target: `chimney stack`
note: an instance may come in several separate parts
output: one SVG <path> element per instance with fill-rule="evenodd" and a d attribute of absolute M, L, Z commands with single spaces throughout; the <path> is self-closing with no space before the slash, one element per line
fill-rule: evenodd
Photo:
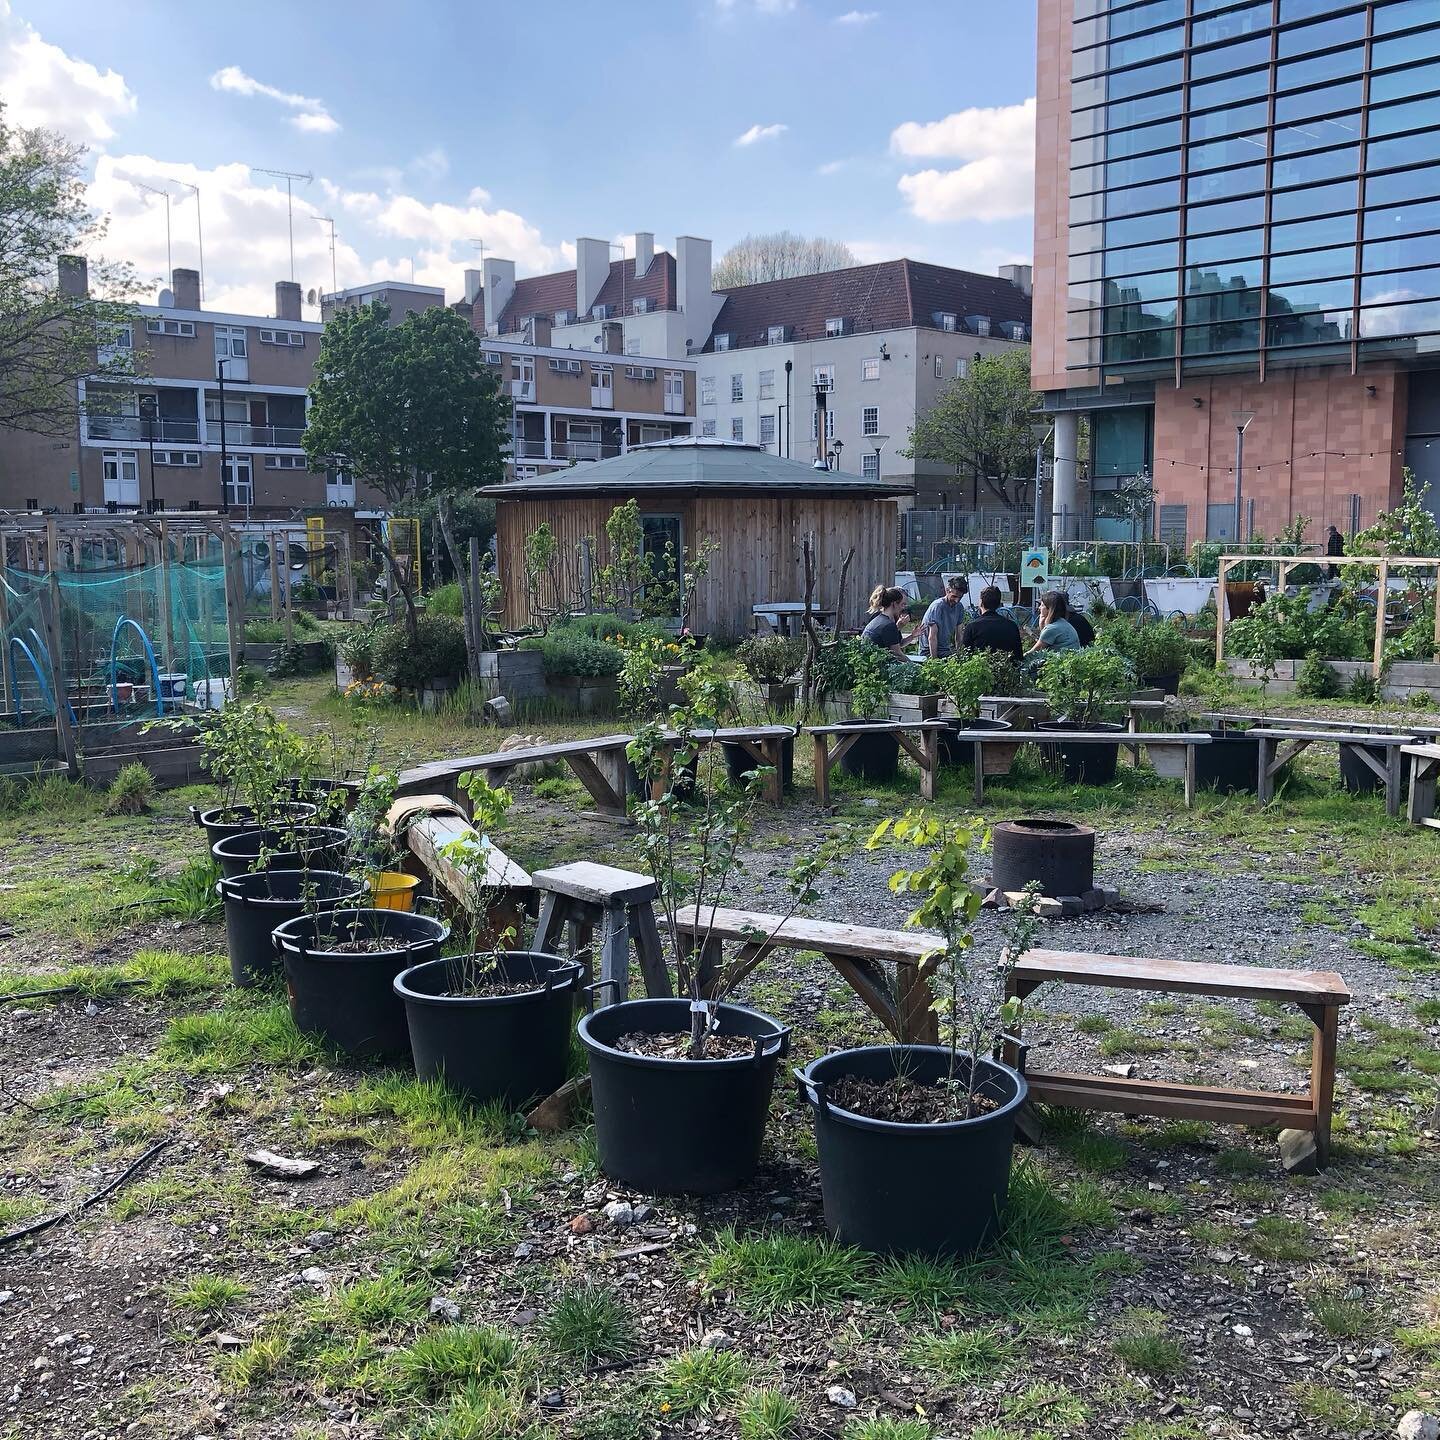
<path fill-rule="evenodd" d="M 1010 282 L 1028 297 L 1032 292 L 1032 266 L 1023 264 L 1013 264 L 1000 267 L 998 271 L 999 277 Z"/>
<path fill-rule="evenodd" d="M 487 326 L 492 328 L 492 333 L 498 334 L 502 317 L 514 294 L 516 277 L 515 261 L 499 259 L 487 259 L 484 266 L 485 277 L 484 294 L 485 315 L 487 319 Z"/>
<path fill-rule="evenodd" d="M 480 269 L 468 268 L 464 272 L 464 298 L 467 303 L 473 305 L 483 288 L 483 273 Z"/>
<path fill-rule="evenodd" d="M 301 304 L 301 288 L 297 281 L 278 281 L 275 286 L 275 315 L 277 319 L 296 321 L 300 321 L 302 317 Z"/>
<path fill-rule="evenodd" d="M 177 267 L 172 273 L 172 288 L 175 308 L 183 310 L 197 311 L 201 308 L 200 303 L 199 274 L 197 270 Z"/>
<path fill-rule="evenodd" d="M 82 298 L 88 296 L 88 265 L 85 257 L 73 255 L 60 255 L 58 259 L 58 287 L 61 293 L 73 297 Z"/>
<path fill-rule="evenodd" d="M 653 232 L 636 232 L 634 237 L 635 249 L 635 266 L 634 271 L 636 278 L 641 278 L 648 272 L 654 256 L 654 237 Z"/>
<path fill-rule="evenodd" d="M 687 317 L 685 326 L 687 351 L 700 349 L 705 343 L 719 305 L 712 300 L 712 247 L 709 239 L 679 235 L 676 239 L 676 283 L 678 306 Z"/>
<path fill-rule="evenodd" d="M 610 246 L 608 241 L 594 238 L 581 238 L 576 241 L 576 309 L 578 318 L 588 318 L 609 275 L 610 265 Z"/>

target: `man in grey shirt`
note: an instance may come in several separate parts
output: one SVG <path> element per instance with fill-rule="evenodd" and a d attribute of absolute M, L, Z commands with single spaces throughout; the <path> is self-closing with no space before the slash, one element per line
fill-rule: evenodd
<path fill-rule="evenodd" d="M 922 621 L 922 626 L 926 639 L 926 653 L 932 658 L 944 658 L 953 654 L 955 634 L 963 622 L 963 608 L 961 603 L 966 587 L 965 577 L 953 574 L 947 581 L 943 594 L 928 606 Z"/>

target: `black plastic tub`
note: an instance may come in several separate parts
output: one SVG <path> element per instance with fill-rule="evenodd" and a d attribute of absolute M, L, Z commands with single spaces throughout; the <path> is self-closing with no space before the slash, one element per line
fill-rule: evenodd
<path fill-rule="evenodd" d="M 245 830 L 256 828 L 258 824 L 253 807 L 242 805 L 230 807 L 216 807 L 205 811 L 191 805 L 190 813 L 196 824 L 205 830 L 209 844 L 213 846 L 217 841 Z M 273 821 L 297 823 L 312 819 L 316 813 L 316 806 L 305 802 L 287 801 L 274 805 L 268 817 Z"/>
<path fill-rule="evenodd" d="M 1339 751 L 1339 767 L 1342 784 L 1349 793 L 1369 793 L 1384 789 L 1384 781 L 1348 747 L 1340 746 Z M 1411 757 L 1402 753 L 1400 778 L 1402 789 L 1408 791 L 1411 767 Z M 1382 746 L 1365 746 L 1365 750 L 1384 768 L 1387 756 L 1387 748 Z"/>
<path fill-rule="evenodd" d="M 747 1036 L 759 1042 L 755 1055 L 715 1060 L 661 1059 L 618 1051 L 613 1042 L 630 1032 L 690 1032 L 689 999 L 646 999 L 607 1006 L 581 1018 L 578 1033 L 588 1055 L 600 1169 L 617 1182 L 651 1194 L 714 1194 L 734 1189 L 749 1180 L 757 1169 L 777 1064 L 789 1049 L 789 1030 L 759 1012 L 732 1003 L 717 1006 L 718 1033 Z"/>
<path fill-rule="evenodd" d="M 279 869 L 225 877 L 215 887 L 223 900 L 232 978 L 235 986 L 244 987 L 278 978 L 283 968 L 271 940 L 274 928 L 309 911 L 317 914 L 356 904 L 365 893 L 365 883 L 334 871 Z"/>
<path fill-rule="evenodd" d="M 1220 793 L 1256 793 L 1258 789 L 1258 765 L 1259 741 L 1247 732 L 1238 730 L 1213 729 L 1209 731 L 1212 742 L 1195 747 L 1196 787 L 1212 789 Z"/>
<path fill-rule="evenodd" d="M 1112 783 L 1117 770 L 1119 746 L 1118 742 L 1114 745 L 1102 743 L 1089 743 L 1067 746 L 1062 743 L 1058 748 L 1060 767 L 1064 778 L 1070 783 L 1100 785 Z M 1056 721 L 1037 723 L 1036 730 L 1047 732 L 1063 732 L 1069 730 L 1089 732 L 1110 732 L 1123 733 L 1125 727 L 1114 723 L 1097 722 L 1085 725 Z"/>
<path fill-rule="evenodd" d="M 762 763 L 740 743 L 721 742 L 729 779 L 735 786 L 743 786 L 746 774 L 760 767 Z M 793 735 L 781 741 L 779 771 L 783 789 L 787 791 L 791 789 L 793 780 L 794 740 Z"/>
<path fill-rule="evenodd" d="M 956 732 L 967 731 L 999 732 L 1014 729 L 1011 721 L 979 716 L 964 720 L 953 718 L 948 719 L 949 730 L 938 733 L 938 754 L 942 763 L 956 765 L 972 765 L 974 757 L 973 746 L 968 743 L 955 741 L 952 737 Z"/>
<path fill-rule="evenodd" d="M 837 1241 L 880 1254 L 965 1255 L 975 1251 L 997 1232 L 1006 1201 L 1014 1140 L 1015 1118 L 1029 1091 L 1025 1079 L 1011 1067 L 981 1060 L 981 1089 L 999 1102 L 998 1108 L 972 1119 L 936 1124 L 912 1124 L 873 1119 L 840 1108 L 828 1101 L 827 1086 L 847 1076 L 886 1081 L 902 1070 L 925 1082 L 936 1082 L 948 1071 L 949 1051 L 943 1047 L 910 1045 L 851 1049 L 824 1056 L 796 1073 L 801 1095 L 813 1109 L 826 1225 Z"/>
<path fill-rule="evenodd" d="M 465 985 L 467 957 L 443 957 L 404 970 L 392 983 L 404 1006 L 416 1072 L 422 1080 L 440 1080 L 478 1103 L 500 1101 L 513 1110 L 557 1091 L 567 1078 L 572 1022 L 582 967 L 577 963 L 544 952 L 511 951 L 499 953 L 491 977 L 497 981 L 533 983 L 534 988 L 512 995 L 478 996 L 452 993 Z"/>
<path fill-rule="evenodd" d="M 894 779 L 898 765 L 899 743 L 894 734 L 883 730 L 875 730 L 861 735 L 840 759 L 841 769 L 848 775 L 868 781 L 887 782 Z M 845 726 L 862 727 L 878 723 L 859 719 L 836 722 Z"/>
<path fill-rule="evenodd" d="M 341 870 L 346 860 L 347 838 L 346 831 L 338 827 L 298 825 L 292 828 L 252 827 L 223 838 L 212 845 L 211 850 L 223 876 L 231 878 L 248 873 L 258 865 L 263 851 L 265 868 L 277 870 Z"/>
<path fill-rule="evenodd" d="M 392 985 L 398 973 L 437 956 L 450 931 L 447 924 L 427 916 L 395 910 L 344 908 L 316 917 L 301 915 L 275 928 L 271 939 L 283 960 L 291 1012 L 297 1027 L 357 1059 L 408 1057 L 410 1046 L 404 1006 Z M 351 952 L 328 948 L 353 938 L 383 940 L 383 948 Z"/>
<path fill-rule="evenodd" d="M 1178 695 L 1180 676 L 1180 672 L 1168 672 L 1155 675 L 1141 677 L 1141 685 L 1146 688 L 1158 689 L 1166 696 Z"/>

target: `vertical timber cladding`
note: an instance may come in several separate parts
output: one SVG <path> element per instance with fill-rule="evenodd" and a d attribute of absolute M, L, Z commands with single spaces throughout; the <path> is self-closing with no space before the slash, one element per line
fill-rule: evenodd
<path fill-rule="evenodd" d="M 706 537 L 719 543 L 706 578 L 698 588 L 692 626 L 698 632 L 739 639 L 751 630 L 751 606 L 758 601 L 804 599 L 803 537 L 810 531 L 816 537 L 817 605 L 835 607 L 840 575 L 846 554 L 854 548 L 846 586 L 844 625 L 851 629 L 864 612 L 866 599 L 874 585 L 893 580 L 898 516 L 893 499 L 814 495 L 781 500 L 742 495 L 664 498 L 650 493 L 640 498 L 642 512 L 681 514 L 685 546 L 692 550 Z M 541 500 L 500 501 L 497 505 L 497 547 L 507 626 L 517 627 L 530 622 L 524 582 L 523 551 L 525 538 L 541 522 L 549 522 L 565 567 L 578 579 L 578 551 L 583 538 L 593 538 L 596 568 L 609 561 L 605 523 L 621 496 L 558 496 Z"/>

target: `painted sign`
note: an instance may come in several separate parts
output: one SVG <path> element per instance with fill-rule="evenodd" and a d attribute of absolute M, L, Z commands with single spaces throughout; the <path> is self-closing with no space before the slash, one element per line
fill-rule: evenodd
<path fill-rule="evenodd" d="M 1041 588 L 1049 584 L 1049 551 L 1045 548 L 1026 549 L 1022 554 L 1019 583 L 1023 587 Z"/>

